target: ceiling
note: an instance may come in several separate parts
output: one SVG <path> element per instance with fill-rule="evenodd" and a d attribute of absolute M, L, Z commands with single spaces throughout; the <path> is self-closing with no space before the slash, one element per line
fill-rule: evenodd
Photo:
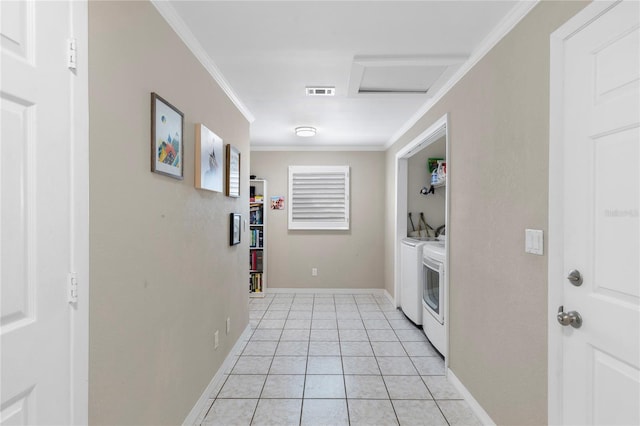
<path fill-rule="evenodd" d="M 513 1 L 175 1 L 159 2 L 165 10 L 170 9 L 174 28 L 179 27 L 182 38 L 206 60 L 249 119 L 254 119 L 251 125 L 251 144 L 253 149 L 297 148 L 302 149 L 382 149 L 394 141 L 412 118 L 454 74 L 519 2 Z M 305 87 L 335 87 L 335 96 L 306 97 Z M 301 139 L 294 134 L 294 127 L 311 126 L 317 128 L 317 136 Z"/>

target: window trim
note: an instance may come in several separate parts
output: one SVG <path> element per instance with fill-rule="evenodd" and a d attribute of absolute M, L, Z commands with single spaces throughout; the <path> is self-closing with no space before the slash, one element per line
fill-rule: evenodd
<path fill-rule="evenodd" d="M 350 166 L 289 166 L 288 171 L 288 230 L 350 230 Z M 294 195 L 293 180 L 294 174 L 306 174 L 313 175 L 334 174 L 339 173 L 344 175 L 344 198 L 341 200 L 344 204 L 344 216 L 339 220 L 329 221 L 325 220 L 311 221 L 298 221 L 294 220 L 294 206 L 296 198 Z"/>

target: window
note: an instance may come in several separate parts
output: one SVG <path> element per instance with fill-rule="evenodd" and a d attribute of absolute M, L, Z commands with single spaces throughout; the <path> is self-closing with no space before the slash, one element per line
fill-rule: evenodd
<path fill-rule="evenodd" d="M 349 166 L 289 166 L 289 187 L 288 228 L 294 230 L 349 230 Z"/>

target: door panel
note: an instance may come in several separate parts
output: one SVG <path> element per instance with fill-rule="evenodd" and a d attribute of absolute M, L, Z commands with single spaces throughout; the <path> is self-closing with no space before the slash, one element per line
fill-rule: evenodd
<path fill-rule="evenodd" d="M 624 53 L 640 49 L 638 42 L 638 30 L 637 28 L 625 33 L 621 34 L 616 38 L 611 39 L 608 44 L 594 52 L 595 66 L 596 75 L 595 80 L 596 85 L 595 90 L 596 99 L 594 103 L 598 104 L 605 102 L 610 98 L 618 97 L 625 94 L 632 95 L 637 88 L 638 76 L 639 73 L 638 68 L 639 64 L 633 60 L 633 56 Z"/>
<path fill-rule="evenodd" d="M 638 142 L 640 134 L 637 128 L 609 134 L 596 139 L 594 152 L 596 160 L 594 202 L 596 207 L 594 212 L 595 222 L 594 227 L 595 239 L 593 263 L 594 271 L 594 291 L 613 298 L 637 304 L 640 294 L 638 268 L 639 236 L 638 220 L 633 218 L 639 204 L 640 178 L 638 171 L 639 146 Z"/>
<path fill-rule="evenodd" d="M 17 395 L 3 405 L 1 416 L 2 423 L 8 425 L 28 425 L 32 424 L 35 412 L 34 403 L 35 396 L 34 387 L 32 387 Z"/>
<path fill-rule="evenodd" d="M 638 370 L 617 358 L 605 352 L 594 349 L 590 359 L 592 368 L 590 370 L 592 376 L 593 402 L 593 424 L 606 425 L 628 425 L 637 423 L 629 423 L 630 419 L 637 419 L 638 403 L 640 397 L 637 374 Z M 615 392 L 610 391 L 615 388 Z"/>
<path fill-rule="evenodd" d="M 640 105 L 639 3 L 623 2 L 615 5 L 599 17 L 577 31 L 565 41 L 564 50 L 564 199 L 564 271 L 579 269 L 585 282 L 576 287 L 565 279 L 561 281 L 565 312 L 576 310 L 581 314 L 583 321 L 581 328 L 563 327 L 563 424 L 640 424 L 638 400 L 640 393 L 640 238 L 639 217 L 640 185 Z"/>
<path fill-rule="evenodd" d="M 29 261 L 29 254 L 34 248 L 28 226 L 33 220 L 33 210 L 28 195 L 33 192 L 27 177 L 30 169 L 28 152 L 33 149 L 33 134 L 27 130 L 33 125 L 33 106 L 28 106 L 26 101 L 10 100 L 1 95 L 0 104 L 2 119 L 2 140 L 11 140 L 13 143 L 3 143 L 0 154 L 1 190 L 1 210 L 3 251 L 2 274 L 2 312 L 0 323 L 4 333 L 23 326 L 35 320 L 35 292 L 33 266 Z"/>
<path fill-rule="evenodd" d="M 2 16 L 0 17 L 2 25 L 2 29 L 0 35 L 0 45 L 4 54 L 12 54 L 26 62 L 33 63 L 34 43 L 34 3 L 31 1 L 6 1 L 2 6 Z"/>

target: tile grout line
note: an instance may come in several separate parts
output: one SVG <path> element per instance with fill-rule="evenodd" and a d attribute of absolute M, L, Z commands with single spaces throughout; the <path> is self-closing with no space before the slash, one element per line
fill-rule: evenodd
<path fill-rule="evenodd" d="M 383 374 L 382 370 L 379 365 L 378 358 L 371 342 L 369 335 L 367 331 L 367 337 L 368 335 L 370 345 L 378 366 L 385 389 L 389 398 L 390 404 L 394 413 L 395 418 L 397 423 L 400 424 L 400 420 L 397 413 L 395 406 L 392 399 L 386 382 Z M 395 330 L 388 321 L 388 318 L 383 314 L 385 319 L 395 334 Z M 376 300 L 377 307 L 380 308 L 378 304 Z"/>
<path fill-rule="evenodd" d="M 315 304 L 315 294 L 311 306 L 311 318 L 309 324 L 309 337 L 307 341 L 307 351 L 305 367 L 302 393 L 302 397 L 300 413 L 299 418 L 299 425 L 302 425 L 303 412 L 304 408 L 304 400 L 306 388 L 309 359 L 309 355 L 311 338 L 311 333 L 313 321 L 313 312 Z"/>
<path fill-rule="evenodd" d="M 250 423 L 251 425 L 253 422 L 259 405 L 261 400 L 261 396 L 265 386 L 266 386 L 266 382 L 268 377 L 268 370 L 264 380 L 263 384 L 257 399 L 256 405 L 253 412 Z M 262 317 L 263 319 L 267 311 L 268 313 L 269 308 L 273 302 L 274 299 L 272 299 L 267 306 L 265 312 Z M 260 323 L 262 319 L 258 324 L 250 337 L 249 342 L 251 339 L 255 334 L 255 333 L 259 328 Z M 273 357 L 269 368 L 270 369 L 273 362 Z M 276 350 L 279 343 L 279 339 L 276 345 Z M 274 358 L 275 356 L 275 349 L 274 351 Z M 246 345 L 245 348 L 246 350 Z M 244 349 L 243 352 L 244 354 Z"/>
<path fill-rule="evenodd" d="M 347 423 L 351 426 L 351 422 L 349 408 L 349 400 L 347 392 L 346 379 L 346 375 L 344 367 L 344 359 L 341 344 L 342 342 L 339 327 L 337 308 L 336 310 L 336 332 L 338 336 L 338 346 L 340 354 L 340 361 L 342 370 L 343 384 L 345 392 L 345 402 L 347 418 Z M 355 297 L 354 300 L 355 303 Z M 356 307 L 357 310 L 357 304 Z"/>

